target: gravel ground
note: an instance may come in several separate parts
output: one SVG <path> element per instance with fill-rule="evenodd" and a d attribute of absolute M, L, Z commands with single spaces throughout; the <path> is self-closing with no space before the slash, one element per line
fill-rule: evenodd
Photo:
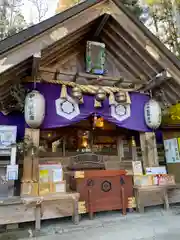
<path fill-rule="evenodd" d="M 62 219 L 54 221 L 45 221 L 42 225 L 42 229 L 40 233 L 34 233 L 34 232 L 30 225 L 25 225 L 23 230 L 19 231 L 12 232 L 0 235 L 0 240 L 19 240 L 17 239 L 25 240 L 30 239 L 35 240 L 55 240 L 60 238 L 62 240 L 71 240 L 73 237 L 73 240 L 91 240 L 89 239 L 98 240 L 110 240 L 114 239 L 137 240 L 180 240 L 180 229 L 179 225 L 180 221 L 180 207 L 176 207 L 167 212 L 157 208 L 150 209 L 143 214 L 134 213 L 130 213 L 126 216 L 122 216 L 119 212 L 115 212 L 101 213 L 96 215 L 95 219 L 90 221 L 87 217 L 83 218 L 79 225 L 76 226 L 71 223 L 70 219 Z"/>

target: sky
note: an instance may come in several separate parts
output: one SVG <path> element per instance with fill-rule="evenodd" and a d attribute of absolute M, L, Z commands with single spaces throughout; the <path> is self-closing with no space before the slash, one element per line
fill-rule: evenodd
<path fill-rule="evenodd" d="M 27 23 L 28 23 L 32 22 L 32 19 L 35 19 L 37 15 L 36 13 L 36 9 L 34 7 L 28 0 L 24 0 L 24 3 L 22 7 L 21 6 L 21 10 L 24 16 Z M 46 15 L 46 18 L 48 18 L 54 15 L 55 13 L 55 12 L 57 5 L 58 0 L 47 0 L 48 6 L 48 11 Z"/>

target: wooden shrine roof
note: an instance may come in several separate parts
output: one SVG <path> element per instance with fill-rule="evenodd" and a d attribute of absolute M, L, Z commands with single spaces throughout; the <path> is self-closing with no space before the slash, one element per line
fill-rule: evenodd
<path fill-rule="evenodd" d="M 106 46 L 107 57 L 110 58 L 122 74 L 123 81 L 138 84 L 140 90 L 143 91 L 153 90 L 160 98 L 170 104 L 176 103 L 179 99 L 178 93 L 180 89 L 180 62 L 140 21 L 129 12 L 119 0 L 98 0 L 88 0 L 52 17 L 40 23 L 18 33 L 0 42 L 0 101 L 8 102 L 7 98 L 10 93 L 10 86 L 20 81 L 25 77 L 31 75 L 33 60 L 33 55 L 41 52 L 40 67 L 51 67 L 57 62 L 63 61 L 70 55 L 75 54 L 79 51 L 85 51 L 86 40 L 96 40 L 104 42 Z"/>

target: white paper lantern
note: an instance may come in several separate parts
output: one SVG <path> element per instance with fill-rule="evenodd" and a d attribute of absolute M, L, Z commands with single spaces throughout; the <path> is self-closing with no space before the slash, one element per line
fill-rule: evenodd
<path fill-rule="evenodd" d="M 38 128 L 42 123 L 44 119 L 45 113 L 45 100 L 43 95 L 39 92 L 35 90 L 34 90 L 28 94 L 27 95 L 25 101 L 25 106 L 24 110 L 25 118 L 26 123 L 32 128 Z"/>
<path fill-rule="evenodd" d="M 148 127 L 152 129 L 156 129 L 160 126 L 161 122 L 162 116 L 161 108 L 158 102 L 152 99 L 150 100 L 146 103 L 144 107 L 144 111 L 145 121 Z"/>

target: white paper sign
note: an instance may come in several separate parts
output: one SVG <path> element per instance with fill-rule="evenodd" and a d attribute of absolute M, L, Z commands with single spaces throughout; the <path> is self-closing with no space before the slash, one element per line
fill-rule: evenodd
<path fill-rule="evenodd" d="M 178 142 L 176 138 L 171 139 L 165 140 L 164 141 L 164 145 L 165 151 L 166 161 L 167 163 L 171 163 L 180 162 L 180 156 L 178 146 Z"/>
<path fill-rule="evenodd" d="M 57 169 L 59 168 L 55 169 L 53 169 L 53 182 L 59 182 L 63 180 L 63 173 L 62 168 Z"/>
<path fill-rule="evenodd" d="M 13 126 L 1 125 L 0 128 L 0 145 L 1 149 L 3 147 L 5 148 L 11 145 L 16 143 L 17 130 L 17 126 Z"/>
<path fill-rule="evenodd" d="M 66 191 L 65 184 L 63 181 L 62 183 L 60 183 L 56 184 L 55 189 L 56 193 L 62 193 Z"/>
<path fill-rule="evenodd" d="M 142 175 L 143 174 L 142 165 L 141 161 L 132 161 L 133 174 L 136 175 Z"/>
<path fill-rule="evenodd" d="M 167 174 L 166 167 L 164 166 L 161 166 L 157 167 L 147 167 L 145 170 L 147 175 L 163 174 Z"/>
<path fill-rule="evenodd" d="M 6 172 L 7 180 L 18 180 L 18 165 L 7 165 L 7 171 Z"/>

